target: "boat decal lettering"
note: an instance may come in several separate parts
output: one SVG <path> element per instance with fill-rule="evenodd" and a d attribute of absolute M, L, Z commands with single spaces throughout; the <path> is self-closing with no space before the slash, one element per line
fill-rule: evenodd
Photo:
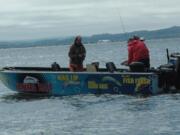
<path fill-rule="evenodd" d="M 135 79 L 131 77 L 127 77 L 123 78 L 123 84 L 135 84 Z"/>
<path fill-rule="evenodd" d="M 58 75 L 57 78 L 57 80 L 62 81 L 79 81 L 79 76 L 77 75 L 67 75 L 61 74 L 63 75 Z"/>
<path fill-rule="evenodd" d="M 148 78 L 144 77 L 139 77 L 141 78 L 136 79 L 136 86 L 135 91 L 139 91 L 143 88 L 142 87 L 150 86 L 151 82 L 152 81 Z"/>
<path fill-rule="evenodd" d="M 150 86 L 151 84 L 151 79 L 150 79 L 147 77 L 134 78 L 132 77 L 124 77 L 123 80 L 123 84 L 134 85 L 135 85 L 135 91 L 138 91 L 142 89 L 142 87 Z"/>
<path fill-rule="evenodd" d="M 108 84 L 106 83 L 98 83 L 94 81 L 88 81 L 88 89 L 108 89 Z"/>
<path fill-rule="evenodd" d="M 77 75 L 72 75 L 62 74 L 57 76 L 57 80 L 61 81 L 63 86 L 63 88 L 65 88 L 71 86 L 80 86 L 81 82 L 80 84 L 79 76 Z"/>
<path fill-rule="evenodd" d="M 42 83 L 44 84 L 40 83 L 36 84 L 28 83 L 18 83 L 17 82 L 16 87 L 19 91 L 23 91 L 24 93 L 24 91 L 29 92 L 48 92 L 52 90 L 52 85 L 49 83 L 46 84 Z"/>
<path fill-rule="evenodd" d="M 64 81 L 63 84 L 64 87 L 67 87 L 73 85 L 80 85 L 80 81 Z"/>

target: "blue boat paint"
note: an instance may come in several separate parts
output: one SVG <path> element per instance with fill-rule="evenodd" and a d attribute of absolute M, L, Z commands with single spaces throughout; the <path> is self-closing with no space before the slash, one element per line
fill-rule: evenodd
<path fill-rule="evenodd" d="M 105 93 L 114 94 L 127 94 L 131 95 L 140 94 L 156 94 L 159 92 L 158 87 L 158 76 L 153 73 L 134 73 L 126 72 L 128 73 L 118 72 L 113 73 L 107 72 L 69 72 L 37 71 L 8 71 L 4 70 L 6 71 L 1 71 L 0 75 L 2 81 L 8 88 L 18 92 L 29 93 L 40 93 L 57 96 L 73 95 L 80 94 L 107 94 Z"/>

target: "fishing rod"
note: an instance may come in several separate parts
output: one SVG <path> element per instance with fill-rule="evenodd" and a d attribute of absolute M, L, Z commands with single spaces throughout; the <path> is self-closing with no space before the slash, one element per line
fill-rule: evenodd
<path fill-rule="evenodd" d="M 126 31 L 126 28 L 124 23 L 123 18 L 121 14 L 121 10 L 117 7 L 115 5 L 116 12 L 118 16 L 121 26 L 123 33 L 125 36 L 125 38 L 123 39 L 128 40 L 128 35 Z M 118 2 L 117 0 L 117 4 L 118 6 Z"/>
<path fill-rule="evenodd" d="M 121 26 L 124 34 L 127 35 L 126 29 L 124 24 L 123 19 L 121 15 L 121 13 L 118 14 L 120 20 Z"/>

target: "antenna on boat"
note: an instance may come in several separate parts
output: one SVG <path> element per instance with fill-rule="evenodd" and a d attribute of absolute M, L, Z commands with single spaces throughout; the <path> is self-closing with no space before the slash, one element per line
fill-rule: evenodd
<path fill-rule="evenodd" d="M 167 59 L 169 63 L 169 58 L 170 60 L 169 55 L 169 51 L 167 47 L 166 49 Z"/>

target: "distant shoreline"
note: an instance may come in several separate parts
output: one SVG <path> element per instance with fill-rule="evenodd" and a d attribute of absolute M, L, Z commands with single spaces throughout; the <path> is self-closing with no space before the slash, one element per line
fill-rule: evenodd
<path fill-rule="evenodd" d="M 29 46 L 25 45 L 27 46 L 22 45 L 16 46 L 11 46 L 1 47 L 0 45 L 0 49 L 8 49 L 23 48 L 33 48 L 37 47 L 38 48 L 44 47 L 48 47 L 52 46 L 50 47 L 63 46 L 69 46 L 72 44 L 67 45 L 63 45 L 59 44 L 60 45 L 41 45 Z M 121 45 L 127 44 L 127 41 L 112 41 L 114 42 L 102 43 L 87 43 L 83 45 L 88 46 L 95 45 L 93 46 L 98 45 L 103 45 L 101 46 L 106 45 L 110 45 L 108 44 L 112 45 L 115 44 L 113 45 L 118 45 L 116 44 Z M 180 39 L 180 38 L 165 38 L 167 39 L 163 38 L 165 39 L 150 39 L 145 41 L 147 42 L 152 41 L 156 41 L 154 42 L 158 41 L 169 40 L 176 39 Z"/>
<path fill-rule="evenodd" d="M 93 35 L 88 37 L 84 37 L 82 36 L 84 45 L 85 44 L 104 44 L 118 42 L 125 42 L 131 37 L 134 35 L 137 35 L 141 37 L 144 37 L 146 41 L 151 40 L 161 40 L 172 39 L 176 39 L 180 38 L 180 26 L 175 26 L 169 28 L 157 30 L 149 31 L 137 31 L 131 32 L 124 34 L 103 34 Z M 18 41 L 0 42 L 0 47 L 1 49 L 14 48 L 19 48 L 34 47 L 53 46 L 66 45 L 70 45 L 73 43 L 74 39 L 74 37 L 69 37 L 64 39 L 60 38 L 36 40 Z"/>

